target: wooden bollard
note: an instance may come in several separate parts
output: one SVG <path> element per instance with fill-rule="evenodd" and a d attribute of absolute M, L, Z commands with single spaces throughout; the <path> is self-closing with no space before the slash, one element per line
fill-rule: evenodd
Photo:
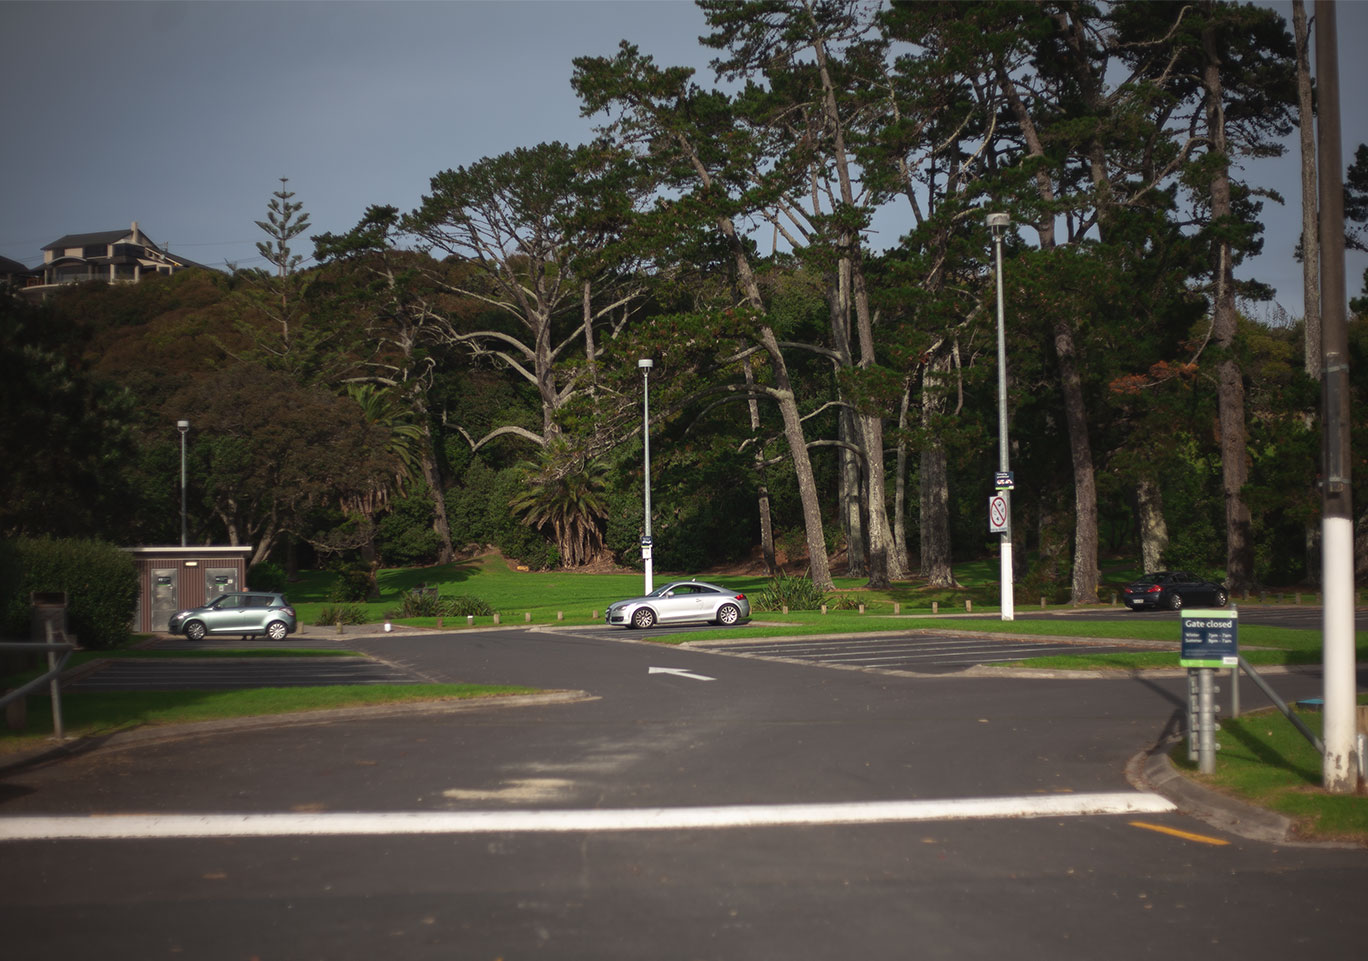
<path fill-rule="evenodd" d="M 894 602 L 893 607 L 893 611 L 894 615 L 899 615 L 901 610 L 901 606 L 899 602 Z"/>
<path fill-rule="evenodd" d="M 501 615 L 496 611 L 493 615 L 493 624 L 498 626 L 501 622 Z"/>
<path fill-rule="evenodd" d="M 473 626 L 474 622 L 474 615 L 467 615 L 467 626 Z"/>
<path fill-rule="evenodd" d="M 564 621 L 564 615 L 563 611 L 557 611 L 557 621 Z"/>
<path fill-rule="evenodd" d="M 938 601 L 933 600 L 932 605 L 932 611 L 933 615 L 938 613 Z"/>
<path fill-rule="evenodd" d="M 863 615 L 866 611 L 866 605 L 863 603 L 859 603 L 858 608 L 858 613 Z"/>
<path fill-rule="evenodd" d="M 525 612 L 525 623 L 530 623 L 532 619 L 530 612 Z"/>
<path fill-rule="evenodd" d="M 821 614 L 825 615 L 827 612 L 827 605 L 822 603 L 820 610 L 821 610 Z"/>
<path fill-rule="evenodd" d="M 966 613 L 972 613 L 972 600 L 966 599 L 965 603 L 965 607 Z"/>

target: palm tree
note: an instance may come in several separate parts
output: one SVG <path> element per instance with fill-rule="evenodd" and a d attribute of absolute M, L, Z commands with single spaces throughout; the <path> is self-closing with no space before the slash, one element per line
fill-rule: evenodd
<path fill-rule="evenodd" d="M 591 563 L 603 552 L 603 535 L 599 522 L 609 514 L 603 492 L 607 485 L 607 471 L 601 464 L 587 461 L 560 439 L 544 447 L 538 464 L 525 467 L 523 490 L 509 502 L 516 514 L 523 515 L 523 522 L 540 529 L 550 526 L 558 548 L 563 566 L 573 567 Z"/>
<path fill-rule="evenodd" d="M 378 482 L 365 492 L 346 498 L 340 505 L 344 513 L 361 519 L 365 539 L 361 547 L 365 562 L 373 565 L 375 561 L 375 515 L 386 508 L 391 494 L 402 489 L 414 477 L 420 474 L 423 439 L 422 428 L 411 421 L 411 413 L 400 404 L 392 389 L 364 383 L 356 383 L 347 385 L 347 394 L 362 410 L 365 421 L 388 431 L 387 452 L 395 470 L 388 482 Z"/>

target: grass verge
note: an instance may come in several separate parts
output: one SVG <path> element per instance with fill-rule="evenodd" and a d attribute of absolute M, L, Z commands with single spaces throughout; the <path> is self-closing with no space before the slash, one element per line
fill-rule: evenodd
<path fill-rule="evenodd" d="M 478 698 L 537 693 L 536 689 L 526 687 L 465 684 L 386 684 L 301 687 L 273 687 L 226 691 L 92 692 L 66 693 L 61 697 L 66 735 L 74 738 L 99 736 L 140 727 L 238 718 L 394 703 Z M 28 699 L 28 723 L 24 732 L 0 731 L 0 754 L 36 750 L 52 742 L 51 704 L 47 695 L 31 695 Z"/>
<path fill-rule="evenodd" d="M 1199 774 L 1195 763 L 1188 760 L 1186 744 L 1176 748 L 1171 756 L 1176 767 L 1195 782 L 1287 816 L 1294 821 L 1297 837 L 1308 840 L 1334 840 L 1368 844 L 1368 796 L 1331 794 L 1322 789 L 1322 756 L 1280 712 L 1269 710 L 1221 720 L 1215 773 L 1208 775 Z M 1318 736 L 1323 732 L 1321 712 L 1297 710 L 1298 717 Z"/>

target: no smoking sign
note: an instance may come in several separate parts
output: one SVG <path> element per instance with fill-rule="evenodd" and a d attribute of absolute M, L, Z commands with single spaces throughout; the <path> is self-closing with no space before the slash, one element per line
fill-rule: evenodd
<path fill-rule="evenodd" d="M 990 533 L 1005 533 L 1008 529 L 1008 505 L 1006 497 L 1001 494 L 995 494 L 989 498 L 989 509 Z"/>

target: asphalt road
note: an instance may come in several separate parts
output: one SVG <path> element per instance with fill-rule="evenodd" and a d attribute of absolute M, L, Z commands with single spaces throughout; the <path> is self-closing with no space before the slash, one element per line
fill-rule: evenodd
<path fill-rule="evenodd" d="M 507 630 L 346 639 L 396 668 L 435 680 L 508 683 L 585 693 L 551 702 L 476 705 L 465 711 L 348 715 L 171 739 L 115 741 L 84 754 L 0 770 L 0 838 L 23 818 L 73 815 L 81 828 L 140 823 L 138 814 L 185 815 L 216 827 L 201 837 L 0 840 L 0 923 L 7 959 L 195 959 L 550 958 L 616 959 L 1035 958 L 1270 957 L 1303 951 L 1334 957 L 1358 956 L 1368 931 L 1362 900 L 1368 869 L 1365 851 L 1264 843 L 1225 833 L 1181 812 L 979 818 L 955 805 L 980 797 L 1051 802 L 1085 797 L 1144 798 L 1125 778 L 1126 762 L 1170 730 L 1183 706 L 1183 679 L 1070 680 L 900 676 L 660 647 L 613 635 Z M 763 817 L 808 804 L 819 813 L 803 824 L 631 830 L 613 827 L 620 814 L 711 807 Z M 947 801 L 953 818 L 835 824 L 858 804 Z M 593 828 L 544 829 L 487 818 L 554 814 L 598 817 Z M 463 816 L 465 828 L 414 835 L 404 818 Z M 268 836 L 240 836 L 223 826 L 295 815 Z M 1286 698 L 1319 692 L 1315 676 L 1292 674 L 1276 680 Z M 346 814 L 365 815 L 376 835 L 329 828 Z"/>

